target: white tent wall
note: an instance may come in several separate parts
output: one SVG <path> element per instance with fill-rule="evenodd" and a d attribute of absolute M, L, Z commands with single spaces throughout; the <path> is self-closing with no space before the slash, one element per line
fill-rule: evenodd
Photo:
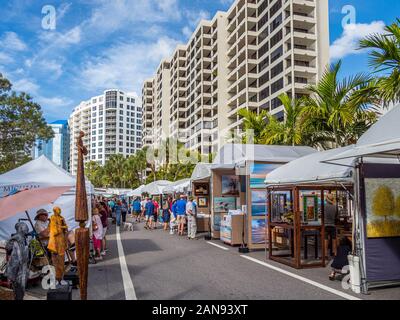
<path fill-rule="evenodd" d="M 4 195 L 13 190 L 19 190 L 37 188 L 42 188 L 56 186 L 71 186 L 71 190 L 65 193 L 53 204 L 49 204 L 40 208 L 33 208 L 28 211 L 32 219 L 34 218 L 37 210 L 42 208 L 52 212 L 53 206 L 59 206 L 62 210 L 62 214 L 66 221 L 70 229 L 75 229 L 79 226 L 75 219 L 75 190 L 76 178 L 55 164 L 44 156 L 39 158 L 25 164 L 0 176 L 0 195 Z M 19 219 L 26 219 L 26 214 L 22 212 L 11 218 L 0 222 L 0 240 L 5 240 L 9 238 L 12 233 L 15 233 L 15 225 Z M 86 179 L 86 187 L 88 202 L 89 215 L 88 226 L 91 226 L 91 196 L 94 191 L 93 185 Z"/>

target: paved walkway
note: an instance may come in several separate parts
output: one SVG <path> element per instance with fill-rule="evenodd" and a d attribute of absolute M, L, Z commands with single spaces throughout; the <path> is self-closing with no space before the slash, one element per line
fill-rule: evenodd
<path fill-rule="evenodd" d="M 114 225 L 109 236 L 109 253 L 105 261 L 90 266 L 89 289 L 89 299 L 121 300 L 127 297 L 148 300 L 211 299 L 243 299 L 248 300 L 304 299 L 308 300 L 319 299 L 329 300 L 340 299 L 400 299 L 400 288 L 376 290 L 370 295 L 356 295 L 349 290 L 343 290 L 339 281 L 335 282 L 328 281 L 329 268 L 297 270 L 265 259 L 265 252 L 252 252 L 245 257 L 239 254 L 237 249 L 224 245 L 220 241 L 188 240 L 184 237 L 172 236 L 161 230 L 148 231 L 143 228 L 143 224 L 138 224 L 133 232 L 121 231 L 121 241 L 127 268 L 123 279 L 121 268 L 121 260 L 118 254 L 118 248 Z M 78 298 L 78 292 L 74 292 L 75 298 Z"/>

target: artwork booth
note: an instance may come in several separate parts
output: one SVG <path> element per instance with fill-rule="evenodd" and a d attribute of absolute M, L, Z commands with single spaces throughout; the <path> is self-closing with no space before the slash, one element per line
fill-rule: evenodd
<path fill-rule="evenodd" d="M 317 151 L 308 147 L 298 147 L 228 144 L 220 150 L 211 168 L 212 174 L 211 180 L 212 228 L 212 237 L 231 245 L 241 245 L 252 250 L 263 249 L 267 240 L 267 222 L 266 218 L 268 213 L 267 194 L 264 182 L 265 176 L 282 165 L 300 157 Z"/>
<path fill-rule="evenodd" d="M 368 130 L 359 140 L 356 145 L 352 148 L 329 158 L 329 162 L 337 164 L 348 159 L 353 159 L 355 200 L 355 206 L 353 237 L 354 245 L 353 252 L 349 259 L 352 289 L 356 292 L 368 293 L 369 289 L 377 287 L 399 285 L 400 280 L 400 137 L 398 126 L 400 119 L 400 105 L 397 105 Z"/>
<path fill-rule="evenodd" d="M 342 161 L 340 166 L 324 163 L 326 159 L 349 149 L 350 148 L 343 148 L 328 151 L 315 153 L 293 161 L 279 168 L 266 177 L 265 182 L 267 186 L 269 207 L 268 228 L 269 241 L 267 246 L 269 259 L 297 268 L 326 267 L 329 260 L 325 258 L 334 256 L 338 244 L 338 240 L 345 237 L 352 241 L 353 211 L 353 205 L 354 193 L 352 175 L 351 160 Z"/>

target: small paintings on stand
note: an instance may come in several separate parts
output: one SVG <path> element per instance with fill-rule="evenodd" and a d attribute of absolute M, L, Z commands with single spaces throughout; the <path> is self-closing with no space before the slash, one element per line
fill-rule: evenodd
<path fill-rule="evenodd" d="M 196 184 L 195 187 L 194 194 L 197 196 L 204 196 L 209 195 L 209 185 L 207 184 Z"/>
<path fill-rule="evenodd" d="M 208 198 L 206 197 L 198 197 L 198 204 L 199 208 L 207 208 L 208 206 Z"/>

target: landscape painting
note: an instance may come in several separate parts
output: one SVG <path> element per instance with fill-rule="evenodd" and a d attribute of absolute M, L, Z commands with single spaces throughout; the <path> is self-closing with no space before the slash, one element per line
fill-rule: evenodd
<path fill-rule="evenodd" d="M 222 176 L 222 192 L 221 192 L 223 196 L 238 196 L 239 194 L 239 176 L 232 175 Z"/>
<path fill-rule="evenodd" d="M 267 191 L 265 190 L 252 190 L 251 195 L 251 210 L 252 216 L 265 216 L 267 213 Z"/>
<path fill-rule="evenodd" d="M 366 210 L 367 218 L 367 238 L 400 237 L 400 178 L 384 178 L 374 179 L 365 179 Z"/>
<path fill-rule="evenodd" d="M 256 219 L 252 220 L 252 243 L 255 244 L 263 244 L 266 242 L 267 236 L 267 230 L 266 223 L 265 219 Z"/>
<path fill-rule="evenodd" d="M 214 200 L 214 212 L 229 212 L 229 210 L 235 210 L 236 208 L 236 198 L 234 197 L 215 197 Z"/>

